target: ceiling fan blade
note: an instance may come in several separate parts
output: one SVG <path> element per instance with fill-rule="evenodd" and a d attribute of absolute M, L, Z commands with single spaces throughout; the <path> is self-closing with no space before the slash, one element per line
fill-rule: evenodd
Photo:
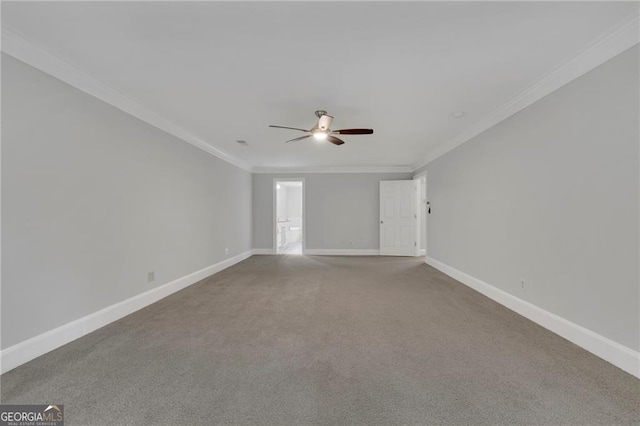
<path fill-rule="evenodd" d="M 373 133 L 373 129 L 343 129 L 339 130 L 335 130 L 331 133 L 342 134 L 352 135 L 367 134 L 371 134 Z"/>
<path fill-rule="evenodd" d="M 344 141 L 336 137 L 329 135 L 327 135 L 327 139 L 326 140 L 336 145 L 341 145 L 345 143 Z"/>
<path fill-rule="evenodd" d="M 311 137 L 311 135 L 306 135 L 304 136 L 303 136 L 286 141 L 285 143 L 295 142 L 296 141 L 304 139 Z"/>
<path fill-rule="evenodd" d="M 269 127 L 278 128 L 286 129 L 297 130 L 305 132 L 309 132 L 309 130 L 305 130 L 305 129 L 289 127 L 273 125 L 269 125 Z"/>
<path fill-rule="evenodd" d="M 325 114 L 325 115 L 320 116 L 317 127 L 321 130 L 328 130 L 330 127 L 333 120 L 333 117 Z"/>

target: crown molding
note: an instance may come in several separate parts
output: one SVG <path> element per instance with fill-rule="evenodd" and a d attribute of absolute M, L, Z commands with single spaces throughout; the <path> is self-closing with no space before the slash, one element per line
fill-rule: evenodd
<path fill-rule="evenodd" d="M 338 166 L 336 167 L 309 167 L 289 168 L 267 167 L 255 167 L 250 171 L 255 174 L 296 174 L 319 173 L 412 173 L 413 171 L 412 166 L 373 166 L 369 167 L 365 166 L 343 167 Z"/>
<path fill-rule="evenodd" d="M 565 85 L 637 44 L 640 43 L 640 20 L 638 15 L 634 14 L 625 19 L 590 45 L 528 87 L 518 95 L 492 112 L 452 139 L 438 145 L 421 161 L 414 164 L 412 168 L 415 171 L 425 166 L 436 159 L 504 120 Z"/>
<path fill-rule="evenodd" d="M 126 96 L 96 79 L 90 75 L 51 53 L 44 48 L 27 40 L 10 30 L 3 28 L 1 51 L 23 62 L 119 109 L 130 115 L 203 150 L 231 164 L 247 171 L 251 170 L 251 165 L 211 145 L 204 140 L 148 108 L 143 106 Z"/>

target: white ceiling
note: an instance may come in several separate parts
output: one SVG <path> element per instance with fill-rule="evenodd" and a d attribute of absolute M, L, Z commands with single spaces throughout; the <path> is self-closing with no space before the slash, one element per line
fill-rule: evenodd
<path fill-rule="evenodd" d="M 626 2 L 236 2 L 2 2 L 2 26 L 44 49 L 228 154 L 254 167 L 414 166 L 444 143 L 465 131 L 606 34 L 627 17 L 638 13 L 638 3 Z M 339 147 L 309 139 L 292 145 L 283 141 L 302 135 L 297 132 L 266 127 L 270 124 L 307 128 L 314 126 L 316 109 L 324 109 L 335 117 L 332 128 L 374 127 L 374 135 L 343 136 L 347 143 Z M 451 112 L 466 111 L 464 118 L 454 119 Z M 248 148 L 234 142 L 239 139 L 248 141 Z"/>

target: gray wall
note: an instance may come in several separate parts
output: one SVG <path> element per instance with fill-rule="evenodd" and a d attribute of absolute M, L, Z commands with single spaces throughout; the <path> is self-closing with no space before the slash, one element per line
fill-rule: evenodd
<path fill-rule="evenodd" d="M 379 249 L 379 180 L 394 180 L 411 179 L 411 173 L 343 173 L 339 174 L 307 173 L 305 174 L 253 174 L 253 236 L 254 248 L 273 248 L 273 178 L 282 178 L 286 179 L 305 178 L 306 220 L 306 249 Z"/>
<path fill-rule="evenodd" d="M 290 218 L 302 218 L 302 187 L 298 186 L 290 186 L 286 187 L 285 186 L 287 195 L 286 216 Z"/>
<path fill-rule="evenodd" d="M 283 218 L 287 216 L 288 204 L 288 194 L 287 187 L 283 186 L 279 189 L 277 200 L 276 216 Z"/>
<path fill-rule="evenodd" d="M 10 57 L 2 55 L 2 349 L 150 289 L 251 249 L 251 175 Z M 155 283 L 147 283 L 148 271 L 155 271 Z M 228 246 L 230 255 L 223 253 Z"/>
<path fill-rule="evenodd" d="M 567 85 L 428 165 L 428 197 L 432 205 L 432 213 L 428 218 L 428 255 L 433 258 L 635 350 L 640 350 L 639 267 L 639 102 L 639 54 L 636 46 Z M 525 289 L 521 288 L 520 280 L 525 279 Z"/>

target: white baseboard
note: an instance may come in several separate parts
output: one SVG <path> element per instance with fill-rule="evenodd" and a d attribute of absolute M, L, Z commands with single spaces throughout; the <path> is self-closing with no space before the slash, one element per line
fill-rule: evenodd
<path fill-rule="evenodd" d="M 147 291 L 51 330 L 0 351 L 0 372 L 4 373 L 54 349 L 66 344 L 162 299 L 197 282 L 246 259 L 252 255 L 252 250 L 245 252 Z"/>
<path fill-rule="evenodd" d="M 315 255 L 338 256 L 379 256 L 379 249 L 305 249 L 304 252 L 305 255 Z"/>
<path fill-rule="evenodd" d="M 570 321 L 493 286 L 432 258 L 426 257 L 425 262 L 435 268 L 495 301 L 549 330 L 568 340 L 640 379 L 640 353 Z"/>
<path fill-rule="evenodd" d="M 339 256 L 375 256 L 379 255 L 379 249 L 304 249 L 304 255 L 316 255 Z M 255 255 L 273 255 L 277 254 L 274 250 L 269 248 L 270 249 L 253 249 L 252 252 Z"/>
<path fill-rule="evenodd" d="M 254 249 L 256 248 L 252 249 L 252 254 L 255 255 L 271 255 L 275 254 L 273 249 L 269 248 L 265 249 Z"/>
<path fill-rule="evenodd" d="M 426 256 L 426 249 L 419 249 L 418 252 L 419 256 Z"/>

